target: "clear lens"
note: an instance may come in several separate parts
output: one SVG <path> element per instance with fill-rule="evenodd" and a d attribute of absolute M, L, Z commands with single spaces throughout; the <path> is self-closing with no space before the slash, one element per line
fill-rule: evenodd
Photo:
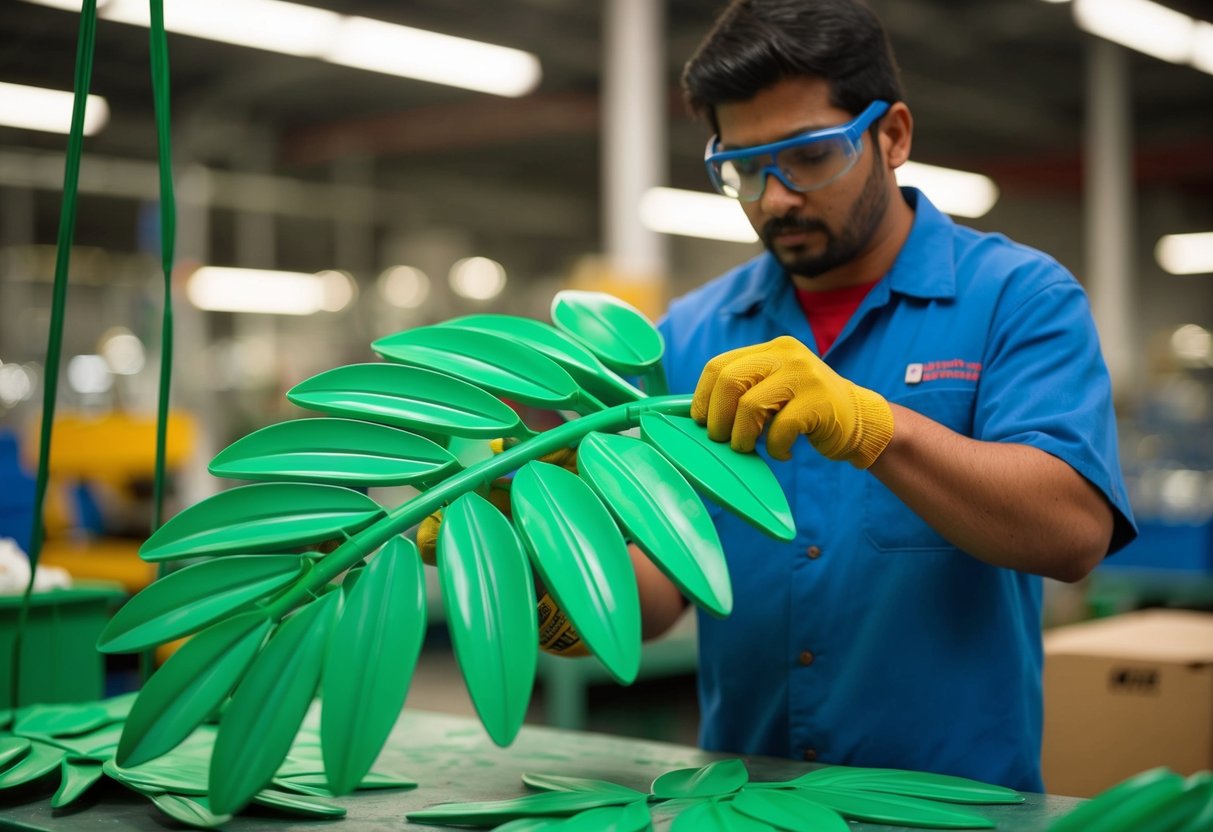
<path fill-rule="evenodd" d="M 849 170 L 859 155 L 859 149 L 845 137 L 836 136 L 783 149 L 773 156 L 768 152 L 757 152 L 713 164 L 720 190 L 724 195 L 745 201 L 754 201 L 762 195 L 767 174 L 774 171 L 785 186 L 797 191 L 811 191 L 826 185 Z"/>

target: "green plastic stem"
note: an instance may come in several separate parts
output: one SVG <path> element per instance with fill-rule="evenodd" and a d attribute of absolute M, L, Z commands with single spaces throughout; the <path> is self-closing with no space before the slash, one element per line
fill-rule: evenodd
<path fill-rule="evenodd" d="M 682 395 L 649 398 L 642 401 L 623 404 L 568 422 L 462 471 L 393 510 L 387 516 L 356 534 L 316 564 L 301 581 L 267 607 L 267 614 L 276 619 L 316 596 L 325 585 L 362 560 L 394 536 L 404 532 L 463 493 L 486 485 L 520 466 L 561 448 L 573 446 L 593 431 L 614 432 L 635 427 L 644 413 L 658 413 L 683 416 L 689 415 L 692 396 Z"/>
<path fill-rule="evenodd" d="M 78 37 L 74 82 L 74 101 L 65 164 L 63 195 L 57 241 L 57 252 L 45 370 L 38 468 L 36 477 L 29 556 L 30 573 L 19 612 L 12 656 L 11 691 L 11 708 L 18 708 L 22 649 L 35 575 L 44 538 L 43 513 L 48 481 L 52 430 L 56 403 L 70 258 L 76 220 L 77 198 L 85 112 L 93 64 L 96 23 L 96 0 L 83 0 Z"/>

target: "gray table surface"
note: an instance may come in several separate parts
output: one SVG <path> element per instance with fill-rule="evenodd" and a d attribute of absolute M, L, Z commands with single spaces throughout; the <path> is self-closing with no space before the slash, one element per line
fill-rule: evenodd
<path fill-rule="evenodd" d="M 671 769 L 698 766 L 729 756 L 703 752 L 687 746 L 526 725 L 509 749 L 495 747 L 477 721 L 466 718 L 427 712 L 405 710 L 375 768 L 403 774 L 419 782 L 419 789 L 362 792 L 337 800 L 349 810 L 345 820 L 302 820 L 251 808 L 220 828 L 230 830 L 360 830 L 431 830 L 445 828 L 406 822 L 405 813 L 440 803 L 486 801 L 520 796 L 529 792 L 520 779 L 523 773 L 551 773 L 608 780 L 646 792 L 653 778 Z M 48 800 L 55 787 L 54 777 L 38 786 L 0 794 L 0 829 L 45 830 L 52 832 L 93 832 L 97 830 L 167 830 L 184 828 L 160 812 L 150 801 L 106 779 L 77 803 L 65 810 L 51 810 Z M 964 807 L 994 820 L 1002 832 L 1041 832 L 1080 801 L 1073 798 L 1029 794 L 1024 805 Z M 818 766 L 778 758 L 746 757 L 745 761 L 753 780 L 786 780 Z M 854 832 L 883 832 L 903 828 L 856 822 Z M 673 815 L 664 815 L 654 811 L 655 829 L 667 829 Z"/>

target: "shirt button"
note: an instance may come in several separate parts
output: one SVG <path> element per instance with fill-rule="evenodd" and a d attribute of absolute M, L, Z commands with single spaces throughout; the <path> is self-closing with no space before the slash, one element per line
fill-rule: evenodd
<path fill-rule="evenodd" d="M 804 651 L 799 654 L 799 661 L 802 666 L 807 666 L 812 664 L 815 657 L 810 651 Z"/>
<path fill-rule="evenodd" d="M 817 754 L 816 750 L 811 748 L 806 748 L 803 755 L 805 760 L 809 762 L 815 761 L 817 758 Z"/>
<path fill-rule="evenodd" d="M 822 553 L 820 547 L 815 545 L 808 547 L 806 552 L 807 556 L 811 559 L 816 559 L 820 557 Z"/>

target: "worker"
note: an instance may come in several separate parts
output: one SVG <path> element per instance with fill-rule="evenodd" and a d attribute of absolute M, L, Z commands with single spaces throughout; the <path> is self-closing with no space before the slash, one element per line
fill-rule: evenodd
<path fill-rule="evenodd" d="M 683 70 L 684 91 L 691 109 L 711 127 L 704 163 L 716 191 L 739 201 L 766 252 L 674 301 L 662 323 L 670 391 L 694 394 L 692 414 L 715 440 L 767 457 L 796 517 L 795 541 L 777 544 L 736 517 L 711 506 L 728 561 L 736 603 L 727 620 L 699 615 L 701 743 L 707 750 L 955 774 L 1024 790 L 1041 791 L 1041 576 L 1075 582 L 1136 535 L 1119 467 L 1110 382 L 1083 288 L 1055 259 L 1007 238 L 957 225 L 914 188 L 899 188 L 894 173 L 910 157 L 914 118 L 902 95 L 895 60 L 878 16 L 857 0 L 737 0 L 727 7 Z M 659 570 L 642 565 L 638 572 L 646 634 L 659 633 L 681 615 L 685 601 Z"/>

